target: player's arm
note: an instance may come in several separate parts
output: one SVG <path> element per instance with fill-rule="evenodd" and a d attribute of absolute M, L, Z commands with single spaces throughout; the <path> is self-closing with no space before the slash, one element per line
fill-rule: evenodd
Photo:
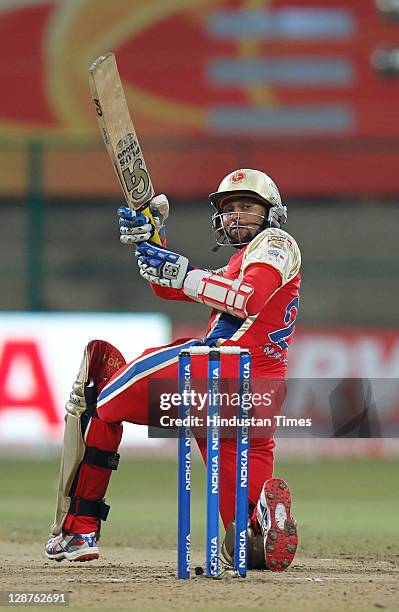
<path fill-rule="evenodd" d="M 171 300 L 192 301 L 192 299 L 184 293 L 183 288 L 184 279 L 189 271 L 193 269 L 189 262 L 188 258 L 182 255 L 146 242 L 143 242 L 137 245 L 136 256 L 140 274 L 143 278 L 149 282 L 154 294 L 158 297 Z"/>
<path fill-rule="evenodd" d="M 119 220 L 120 242 L 125 245 L 132 246 L 137 246 L 141 243 L 151 240 L 154 235 L 154 227 L 147 215 L 132 212 L 127 206 L 120 206 L 117 212 Z M 162 241 L 162 246 L 166 249 L 166 235 L 165 222 L 169 215 L 169 205 L 167 197 L 162 193 L 152 199 L 149 203 L 150 210 L 155 223 L 158 234 Z M 164 299 L 175 300 L 192 301 L 181 290 L 162 284 L 158 284 L 150 282 L 150 286 L 156 296 Z M 149 275 L 145 271 L 145 267 L 141 263 L 141 256 L 138 260 L 140 271 L 146 280 L 150 280 Z"/>
<path fill-rule="evenodd" d="M 158 297 L 164 299 L 179 301 L 184 301 L 188 302 L 197 301 L 185 294 L 183 288 L 175 289 L 177 288 L 166 287 L 150 282 L 150 286 L 154 294 Z M 207 269 L 207 272 L 211 272 L 213 274 L 217 274 L 222 275 L 228 266 L 212 271 Z"/>
<path fill-rule="evenodd" d="M 147 215 L 143 214 L 135 214 L 126 206 L 120 206 L 117 211 L 119 223 L 120 242 L 125 245 L 136 246 L 142 242 L 150 241 L 154 234 L 154 227 Z M 165 222 L 169 215 L 169 204 L 167 198 L 164 194 L 160 194 L 152 199 L 149 203 L 150 209 L 163 247 L 166 247 L 166 233 Z M 191 301 L 181 291 L 153 284 L 150 285 L 155 295 L 164 299 L 181 300 Z"/>
<path fill-rule="evenodd" d="M 269 299 L 288 278 L 285 269 L 289 258 L 277 252 L 277 260 L 275 249 L 268 253 L 269 246 L 271 250 L 273 245 L 263 244 L 245 262 L 242 269 L 242 274 L 238 279 L 232 280 L 207 270 L 193 269 L 185 256 L 145 243 L 141 243 L 138 248 L 137 255 L 141 275 L 154 286 L 162 287 L 162 291 L 158 295 L 172 299 L 189 299 L 241 318 L 245 318 L 257 314 Z M 169 295 L 164 295 L 166 289 Z"/>
<path fill-rule="evenodd" d="M 138 213 L 134 214 L 127 206 L 121 206 L 118 210 L 120 237 L 121 244 L 136 246 L 143 242 L 149 241 L 153 238 L 155 229 L 151 221 L 147 215 Z M 166 249 L 166 239 L 165 222 L 169 215 L 169 204 L 167 198 L 164 194 L 160 194 L 152 199 L 149 203 L 150 211 L 155 222 L 158 233 L 162 241 L 162 246 Z M 161 283 L 151 282 L 150 276 L 146 270 L 146 265 L 139 256 L 138 262 L 143 277 L 149 280 L 153 293 L 158 297 L 169 300 L 192 301 L 181 289 L 173 288 L 167 283 Z M 216 274 L 223 274 L 226 268 L 220 268 L 209 272 Z"/>
<path fill-rule="evenodd" d="M 162 299 L 181 301 L 189 302 L 198 301 L 189 296 L 185 294 L 183 288 L 174 288 L 162 286 L 154 283 L 150 281 L 150 286 L 154 294 L 158 297 Z M 228 266 L 211 271 L 207 269 L 207 272 L 211 272 L 213 274 L 217 274 L 222 275 Z"/>
<path fill-rule="evenodd" d="M 232 280 L 216 275 L 203 270 L 193 270 L 188 272 L 184 280 L 183 291 L 193 299 L 212 307 L 240 318 L 244 318 L 258 314 L 267 302 L 279 288 L 290 280 L 298 273 L 301 260 L 299 249 L 294 239 L 281 229 L 270 228 L 263 231 L 250 242 L 243 256 L 239 279 Z"/>
<path fill-rule="evenodd" d="M 240 318 L 256 315 L 281 285 L 281 278 L 278 272 L 271 266 L 263 264 L 255 264 L 248 269 L 243 277 L 232 280 L 205 270 L 196 269 L 188 272 L 183 285 L 183 292 L 195 301 L 216 309 L 233 315 Z"/>
<path fill-rule="evenodd" d="M 266 264 L 252 265 L 248 268 L 244 277 L 240 279 L 232 280 L 207 270 L 192 268 L 188 259 L 184 256 L 148 243 L 142 243 L 138 246 L 136 254 L 141 276 L 149 282 L 155 294 L 160 297 L 173 300 L 194 301 L 241 318 L 256 314 L 281 284 L 281 278 L 277 271 Z"/>

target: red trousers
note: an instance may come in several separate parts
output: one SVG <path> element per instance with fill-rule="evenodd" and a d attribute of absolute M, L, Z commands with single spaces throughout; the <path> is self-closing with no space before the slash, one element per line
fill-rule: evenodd
<path fill-rule="evenodd" d="M 199 341 L 180 340 L 170 345 L 148 349 L 139 357 L 119 370 L 108 382 L 99 395 L 97 409 L 98 418 L 91 418 L 85 434 L 86 446 L 92 446 L 105 451 L 117 451 L 122 435 L 122 422 L 126 421 L 137 424 L 147 425 L 154 410 L 159 410 L 159 406 L 152 406 L 149 399 L 151 395 L 150 386 L 154 384 L 162 388 L 162 380 L 169 387 L 174 380 L 176 392 L 178 375 L 177 364 L 179 351 L 191 345 L 199 345 Z M 236 442 L 234 438 L 229 439 L 221 438 L 220 477 L 220 512 L 225 527 L 234 517 L 235 507 L 236 453 Z M 249 485 L 249 503 L 256 505 L 264 481 L 272 477 L 274 441 L 271 437 L 263 438 L 251 438 L 250 444 Z M 73 496 L 96 500 L 104 498 L 111 473 L 109 469 L 83 463 L 80 468 Z M 87 533 L 98 529 L 98 519 L 93 517 L 68 514 L 63 529 L 77 533 Z M 238 379 L 238 360 L 236 355 L 221 355 L 221 370 L 223 379 Z M 192 361 L 192 379 L 207 379 L 207 356 L 193 356 Z M 204 461 L 206 462 L 206 438 L 197 436 L 197 442 Z M 252 373 L 252 379 L 256 378 L 257 374 L 255 362 Z"/>

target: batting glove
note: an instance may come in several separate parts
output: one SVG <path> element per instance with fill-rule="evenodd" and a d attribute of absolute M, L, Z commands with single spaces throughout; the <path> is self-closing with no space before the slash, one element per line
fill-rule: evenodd
<path fill-rule="evenodd" d="M 151 239 L 154 234 L 154 228 L 148 216 L 140 213 L 136 214 L 130 210 L 127 206 L 120 206 L 118 211 L 120 234 L 120 240 L 122 244 L 137 244 Z M 149 203 L 154 219 L 155 224 L 162 241 L 165 237 L 165 222 L 169 215 L 169 204 L 165 194 L 160 194 L 152 199 Z"/>
<path fill-rule="evenodd" d="M 127 206 L 120 206 L 117 211 L 119 219 L 120 240 L 122 244 L 136 244 L 141 242 L 150 240 L 154 233 L 154 228 L 148 216 L 141 214 L 134 214 Z"/>
<path fill-rule="evenodd" d="M 193 268 L 189 265 L 189 260 L 184 256 L 162 248 L 146 243 L 140 243 L 137 248 L 136 255 L 141 276 L 151 283 L 171 288 L 178 289 L 182 288 L 184 280 L 188 271 Z"/>

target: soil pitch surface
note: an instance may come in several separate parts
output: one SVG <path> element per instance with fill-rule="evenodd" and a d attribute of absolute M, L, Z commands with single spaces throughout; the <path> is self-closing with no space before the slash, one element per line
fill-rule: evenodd
<path fill-rule="evenodd" d="M 399 610 L 399 565 L 396 555 L 383 561 L 361 558 L 326 558 L 312 559 L 298 556 L 290 569 L 282 573 L 250 571 L 246 580 L 227 576 L 217 581 L 200 576 L 184 581 L 176 580 L 176 551 L 155 551 L 118 547 L 103 547 L 101 560 L 84 563 L 55 562 L 44 559 L 41 545 L 0 542 L 1 555 L 0 566 L 0 591 L 50 592 L 63 591 L 69 593 L 69 609 L 84 608 L 107 610 L 127 609 L 136 610 L 181 610 L 187 608 L 191 610 L 248 610 L 257 609 L 318 611 L 323 610 Z M 194 553 L 193 565 L 201 563 L 201 553 Z M 46 609 L 56 609 L 47 605 Z"/>

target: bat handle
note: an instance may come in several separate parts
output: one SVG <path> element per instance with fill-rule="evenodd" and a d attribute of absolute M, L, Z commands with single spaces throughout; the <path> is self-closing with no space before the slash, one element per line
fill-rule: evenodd
<path fill-rule="evenodd" d="M 158 232 L 157 227 L 155 223 L 154 217 L 149 206 L 144 209 L 141 212 L 149 217 L 151 223 L 154 228 L 154 233 L 150 241 L 160 246 L 162 246 L 162 242 Z"/>

